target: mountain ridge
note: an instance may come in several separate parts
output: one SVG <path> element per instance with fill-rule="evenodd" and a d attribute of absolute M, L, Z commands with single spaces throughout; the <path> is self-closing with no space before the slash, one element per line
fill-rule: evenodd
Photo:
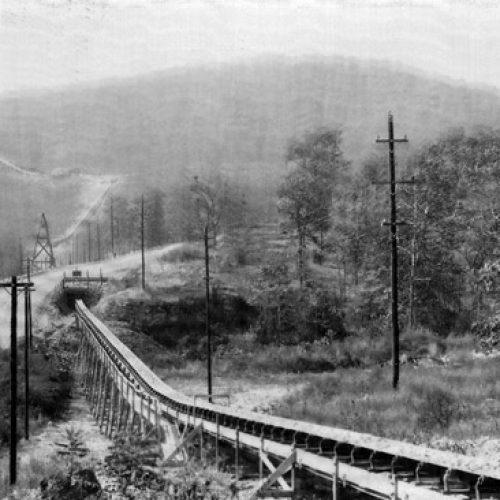
<path fill-rule="evenodd" d="M 89 173 L 135 174 L 141 172 L 156 182 L 178 182 L 187 171 L 221 168 L 248 182 L 262 184 L 275 183 L 284 170 L 283 160 L 287 141 L 319 126 L 342 128 L 346 156 L 356 168 L 369 156 L 378 150 L 374 146 L 377 135 L 384 136 L 387 132 L 387 114 L 390 109 L 394 115 L 396 136 L 406 134 L 410 141 L 409 151 L 455 127 L 471 128 L 477 125 L 495 127 L 500 121 L 500 92 L 429 77 L 420 70 L 404 71 L 401 66 L 349 58 L 318 58 L 303 60 L 269 58 L 243 63 L 180 69 L 143 75 L 105 84 L 97 84 L 29 97 L 0 99 L 0 112 L 4 119 L 0 124 L 0 140 L 3 155 L 17 165 L 41 171 L 76 168 Z M 401 147 L 398 157 L 403 161 L 406 154 Z"/>

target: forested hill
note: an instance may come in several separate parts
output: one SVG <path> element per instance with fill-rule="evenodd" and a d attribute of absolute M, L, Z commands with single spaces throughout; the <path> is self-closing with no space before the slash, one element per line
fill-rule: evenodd
<path fill-rule="evenodd" d="M 345 154 L 356 165 L 371 152 L 377 135 L 386 136 L 386 114 L 391 109 L 395 116 L 396 134 L 407 134 L 413 148 L 454 126 L 470 127 L 479 124 L 497 127 L 500 123 L 500 95 L 493 91 L 475 89 L 380 63 L 371 64 L 350 59 L 321 59 L 297 62 L 275 58 L 246 64 L 172 71 L 126 80 L 29 96 L 4 98 L 0 103 L 0 141 L 2 155 L 22 166 L 42 170 L 78 168 L 90 172 L 135 173 L 139 171 L 151 178 L 172 182 L 182 172 L 213 166 L 259 181 L 267 182 L 283 173 L 283 152 L 288 139 L 321 125 L 340 125 L 343 130 Z"/>

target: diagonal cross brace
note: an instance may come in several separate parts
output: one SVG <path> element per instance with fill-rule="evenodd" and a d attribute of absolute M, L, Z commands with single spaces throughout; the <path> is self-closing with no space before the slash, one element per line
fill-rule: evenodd
<path fill-rule="evenodd" d="M 201 434 L 202 430 L 202 424 L 200 424 L 194 428 L 188 433 L 176 447 L 173 452 L 171 452 L 165 461 L 167 462 L 173 459 L 182 449 L 186 448 L 189 443 L 196 437 Z"/>
<path fill-rule="evenodd" d="M 264 452 L 260 451 L 259 454 L 260 458 L 270 471 L 271 475 L 266 481 L 270 481 L 272 477 L 273 479 L 269 482 L 268 486 L 271 486 L 274 481 L 278 481 L 282 488 L 286 490 L 290 488 L 286 481 L 284 479 L 282 475 L 288 472 L 288 468 L 278 476 L 274 478 L 273 476 L 277 471 L 276 467 L 275 467 Z"/>
<path fill-rule="evenodd" d="M 268 458 L 266 454 L 261 451 L 259 454 L 260 458 L 269 469 L 271 471 L 271 475 L 261 483 L 253 493 L 249 500 L 254 500 L 260 497 L 267 495 L 269 489 L 276 481 L 279 482 L 283 489 L 283 493 L 291 496 L 293 493 L 293 488 L 288 485 L 282 476 L 288 472 L 292 468 L 293 468 L 296 462 L 296 450 L 293 450 L 289 456 L 275 468 Z"/>

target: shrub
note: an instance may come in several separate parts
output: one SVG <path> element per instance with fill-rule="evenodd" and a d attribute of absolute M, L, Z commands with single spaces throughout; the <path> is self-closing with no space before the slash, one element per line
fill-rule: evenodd
<path fill-rule="evenodd" d="M 400 341 L 401 351 L 406 353 L 409 358 L 418 358 L 430 355 L 434 356 L 443 353 L 445 350 L 445 340 L 429 330 L 422 327 L 418 327 L 416 328 L 408 328 L 402 333 Z"/>
<path fill-rule="evenodd" d="M 443 430 L 447 429 L 452 422 L 461 418 L 463 411 L 462 406 L 457 398 L 453 393 L 450 388 L 442 386 L 437 383 L 427 384 L 419 383 L 415 383 L 410 384 L 411 400 L 411 404 L 417 415 L 417 426 L 424 432 L 430 432 L 436 429 Z"/>
<path fill-rule="evenodd" d="M 302 290 L 280 286 L 263 293 L 260 297 L 260 313 L 256 323 L 256 329 L 257 341 L 264 344 L 271 343 L 294 345 L 303 342 L 310 342 L 325 337 L 332 339 L 342 339 L 348 335 L 344 325 L 342 308 L 340 299 L 330 291 L 318 289 L 306 289 Z"/>
<path fill-rule="evenodd" d="M 480 349 L 485 352 L 490 352 L 494 349 L 497 349 L 500 338 L 500 312 L 494 315 L 476 322 L 472 326 L 472 332 Z"/>

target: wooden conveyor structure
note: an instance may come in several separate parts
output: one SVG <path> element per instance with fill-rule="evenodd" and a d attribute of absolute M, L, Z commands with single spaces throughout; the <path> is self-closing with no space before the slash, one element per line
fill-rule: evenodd
<path fill-rule="evenodd" d="M 379 499 L 419 500 L 472 499 L 477 500 L 500 499 L 500 471 L 493 467 L 485 467 L 483 462 L 471 457 L 316 424 L 242 410 L 191 398 L 173 389 L 159 378 L 98 319 L 86 307 L 82 301 L 76 301 L 76 319 L 82 332 L 79 360 L 90 407 L 102 430 L 109 435 L 123 431 L 129 432 L 156 433 L 166 460 L 182 459 L 189 440 L 206 437 L 215 441 L 217 454 L 220 441 L 228 443 L 237 450 L 253 453 L 259 459 L 261 479 L 250 498 L 261 496 L 292 497 L 294 488 L 294 470 L 298 468 L 331 482 L 333 499 L 337 500 L 339 487 L 349 486 Z"/>

